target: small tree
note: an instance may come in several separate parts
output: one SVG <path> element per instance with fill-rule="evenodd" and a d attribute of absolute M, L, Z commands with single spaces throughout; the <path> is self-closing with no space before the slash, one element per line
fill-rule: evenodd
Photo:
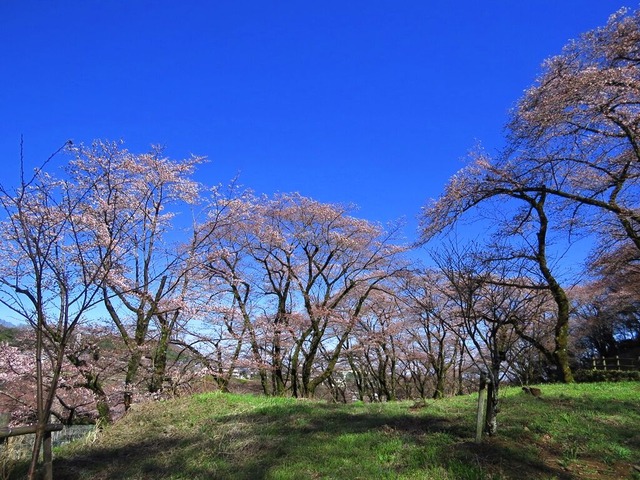
<path fill-rule="evenodd" d="M 35 359 L 37 387 L 37 429 L 28 478 L 35 478 L 38 458 L 46 426 L 50 416 L 69 343 L 76 327 L 96 303 L 108 268 L 102 261 L 91 254 L 92 233 L 81 208 L 86 191 L 48 174 L 39 168 L 31 178 L 26 178 L 23 172 L 18 188 L 13 191 L 4 186 L 0 186 L 0 201 L 5 217 L 0 225 L 0 253 L 2 273 L 0 277 L 0 301 L 32 326 L 36 333 Z M 106 252 L 111 249 L 110 243 L 103 246 Z"/>
<path fill-rule="evenodd" d="M 474 246 L 461 250 L 453 247 L 434 252 L 433 257 L 444 280 L 437 286 L 450 305 L 446 322 L 450 330 L 461 333 L 462 345 L 479 370 L 487 379 L 487 409 L 485 432 L 493 436 L 497 431 L 497 417 L 499 410 L 498 394 L 500 383 L 507 374 L 510 366 L 509 358 L 519 337 L 517 331 L 522 319 L 536 314 L 531 308 L 538 305 L 537 299 L 539 292 L 534 288 L 525 288 L 526 280 L 510 278 L 502 263 L 497 264 L 485 261 L 483 253 Z"/>

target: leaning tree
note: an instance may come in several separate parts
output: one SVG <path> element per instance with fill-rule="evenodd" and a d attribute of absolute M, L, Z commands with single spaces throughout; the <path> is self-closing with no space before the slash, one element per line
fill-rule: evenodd
<path fill-rule="evenodd" d="M 578 234 L 596 234 L 600 244 L 599 255 L 610 251 L 613 246 L 627 243 L 640 250 L 639 180 L 640 171 L 640 13 L 622 10 L 611 16 L 605 26 L 586 33 L 566 46 L 562 53 L 545 61 L 541 76 L 519 101 L 508 126 L 507 148 L 493 159 L 481 152 L 472 154 L 472 162 L 451 179 L 443 195 L 424 209 L 422 238 L 426 240 L 477 207 L 502 212 L 500 238 L 522 239 L 517 252 L 502 252 L 495 258 L 532 262 L 541 281 L 551 293 L 556 305 L 556 345 L 553 353 L 562 380 L 572 380 L 567 351 L 570 302 L 550 248 L 551 234 L 554 230 L 566 245 Z M 499 198 L 503 204 L 491 203 Z M 507 208 L 517 202 L 512 211 Z"/>
<path fill-rule="evenodd" d="M 631 13 L 624 9 L 612 15 L 605 26 L 588 32 L 568 44 L 560 54 L 544 62 L 542 75 L 518 102 L 509 126 L 509 146 L 506 156 L 498 161 L 501 171 L 511 171 L 511 176 L 523 179 L 523 187 L 530 194 L 546 194 L 561 198 L 565 203 L 564 217 L 567 226 L 585 225 L 598 234 L 604 245 L 628 241 L 640 250 L 640 217 L 638 213 L 640 169 L 640 11 Z"/>

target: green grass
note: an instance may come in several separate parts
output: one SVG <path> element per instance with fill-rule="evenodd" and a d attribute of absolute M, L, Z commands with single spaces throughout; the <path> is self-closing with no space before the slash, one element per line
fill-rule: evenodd
<path fill-rule="evenodd" d="M 606 479 L 633 478 L 632 465 L 640 463 L 640 383 L 616 383 L 609 384 L 545 385 L 540 399 L 526 395 L 519 389 L 502 389 L 498 435 L 484 440 L 480 446 L 473 443 L 477 395 L 426 402 L 425 408 L 412 409 L 413 402 L 335 405 L 314 401 L 214 393 L 139 406 L 118 423 L 105 429 L 92 443 L 82 442 L 63 447 L 55 452 L 54 472 L 57 479 L 331 479 Z"/>

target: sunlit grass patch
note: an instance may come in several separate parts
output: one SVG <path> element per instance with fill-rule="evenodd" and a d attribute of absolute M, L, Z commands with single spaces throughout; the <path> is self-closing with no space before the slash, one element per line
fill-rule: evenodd
<path fill-rule="evenodd" d="M 318 401 L 216 393 L 205 394 L 137 407 L 118 423 L 108 427 L 89 444 L 77 443 L 56 450 L 55 469 L 74 473 L 69 478 L 80 480 L 96 478 L 169 479 L 359 479 L 508 479 L 597 478 L 612 479 L 629 477 L 631 464 L 640 458 L 638 384 L 612 384 L 610 391 L 603 385 L 544 385 L 542 398 L 535 398 L 516 388 L 500 390 L 499 434 L 477 446 L 474 442 L 477 395 L 425 401 L 421 408 L 412 408 L 414 401 L 373 404 L 361 403 L 338 405 Z"/>

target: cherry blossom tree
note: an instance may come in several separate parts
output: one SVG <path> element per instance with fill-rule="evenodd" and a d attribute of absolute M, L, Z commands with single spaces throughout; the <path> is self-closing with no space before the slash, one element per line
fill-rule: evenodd
<path fill-rule="evenodd" d="M 13 345 L 3 341 L 0 350 L 0 411 L 9 416 L 9 421 L 11 425 L 37 420 L 36 383 L 35 365 L 34 361 L 35 353 L 34 348 L 25 348 L 24 344 Z"/>
<path fill-rule="evenodd" d="M 66 347 L 65 354 L 51 411 L 51 415 L 66 425 L 89 422 L 106 423 L 121 416 L 124 412 L 121 390 L 122 381 L 126 373 L 129 354 L 117 330 L 94 323 L 78 325 Z M 12 425 L 19 425 L 37 420 L 36 366 L 33 360 L 36 350 L 36 335 L 32 329 L 20 329 L 16 335 L 5 343 L 0 351 L 0 411 L 11 413 Z M 167 370 L 173 386 L 179 389 L 196 378 L 199 372 L 197 366 L 192 364 L 191 359 L 183 357 L 183 361 L 172 362 Z M 50 382 L 55 365 L 55 358 L 51 356 L 52 349 L 44 349 L 42 373 L 46 382 Z M 144 390 L 136 392 L 140 398 L 147 400 L 151 397 Z M 147 380 L 153 374 L 150 368 L 145 374 Z M 181 357 L 177 351 L 175 357 Z"/>
<path fill-rule="evenodd" d="M 452 179 L 440 200 L 426 208 L 425 231 L 436 230 L 457 220 L 465 212 L 496 198 L 511 198 L 524 202 L 524 209 L 508 220 L 518 228 L 536 218 L 538 240 L 532 239 L 537 248 L 532 254 L 557 305 L 556 357 L 565 379 L 570 380 L 566 350 L 567 346 L 569 300 L 549 259 L 547 234 L 553 225 L 557 232 L 563 232 L 566 244 L 576 234 L 595 234 L 601 243 L 596 255 L 605 255 L 622 244 L 640 248 L 638 205 L 639 199 L 640 149 L 637 145 L 640 121 L 639 66 L 640 11 L 630 12 L 623 9 L 611 16 L 606 25 L 588 32 L 566 46 L 562 53 L 545 61 L 541 76 L 519 101 L 509 125 L 508 147 L 493 160 L 481 153 L 473 155 L 472 163 Z"/>
<path fill-rule="evenodd" d="M 62 372 L 70 378 L 66 381 L 67 392 L 81 392 L 86 399 L 84 405 L 90 407 L 84 409 L 85 416 L 102 424 L 110 423 L 122 413 L 122 401 L 120 391 L 120 385 L 126 371 L 128 356 L 127 349 L 119 335 L 113 328 L 95 323 L 76 329 L 73 341 L 69 345 L 66 356 L 67 364 Z M 70 412 L 66 423 L 71 423 L 74 412 Z M 70 404 L 67 400 L 60 398 L 58 402 Z"/>
<path fill-rule="evenodd" d="M 586 285 L 586 291 L 596 303 L 600 303 L 606 316 L 612 317 L 615 336 L 620 340 L 627 340 L 640 339 L 640 305 L 638 300 L 640 296 L 640 270 L 637 265 L 640 255 L 632 245 L 628 243 L 604 255 L 599 256 L 594 263 L 590 266 L 595 278 L 591 283 Z"/>
<path fill-rule="evenodd" d="M 574 288 L 572 292 L 575 342 L 584 359 L 595 356 L 611 357 L 621 353 L 625 345 L 632 346 L 640 343 L 640 311 L 638 283 L 640 272 L 637 265 L 638 250 L 629 242 L 605 254 L 598 256 L 590 266 L 592 277 L 589 281 Z"/>
<path fill-rule="evenodd" d="M 530 88 L 519 102 L 510 126 L 510 148 L 499 169 L 511 172 L 530 193 L 537 192 L 560 197 L 571 207 L 564 212 L 570 221 L 589 224 L 604 240 L 616 242 L 627 238 L 640 250 L 638 203 L 638 182 L 640 171 L 640 148 L 638 142 L 640 119 L 640 52 L 638 47 L 640 36 L 640 11 L 631 13 L 624 9 L 612 15 L 605 26 L 588 32 L 566 46 L 562 53 L 547 60 L 542 74 L 534 86 Z"/>
<path fill-rule="evenodd" d="M 423 397 L 425 393 L 420 386 L 421 381 L 420 376 L 422 370 L 428 372 L 434 379 L 432 398 L 437 399 L 444 397 L 449 373 L 462 353 L 460 348 L 461 344 L 458 340 L 464 336 L 462 332 L 456 332 L 454 326 L 449 325 L 448 319 L 451 315 L 451 303 L 449 298 L 441 293 L 443 288 L 439 288 L 443 281 L 443 277 L 434 270 L 417 270 L 406 276 L 398 294 L 406 306 L 405 314 L 409 320 L 407 328 L 410 338 L 408 344 L 409 352 L 405 355 L 418 365 L 409 370 L 414 377 Z"/>
<path fill-rule="evenodd" d="M 534 189 L 530 191 L 527 183 L 521 183 L 522 179 L 513 176 L 513 170 L 506 170 L 494 165 L 483 154 L 474 154 L 474 161 L 459 172 L 449 181 L 442 196 L 428 205 L 423 211 L 422 223 L 423 241 L 427 241 L 474 211 L 483 215 L 494 215 L 493 241 L 485 247 L 484 262 L 501 265 L 515 277 L 529 278 L 524 285 L 525 290 L 536 289 L 549 291 L 555 303 L 555 345 L 551 353 L 560 381 L 573 382 L 568 352 L 569 336 L 570 300 L 558 274 L 556 261 L 561 254 L 556 250 L 550 250 L 549 246 L 559 237 L 570 243 L 570 237 L 561 224 L 554 224 L 548 212 L 557 212 L 560 207 L 546 191 Z"/>
<path fill-rule="evenodd" d="M 232 187 L 230 192 L 224 193 L 217 189 L 213 189 L 208 206 L 208 219 L 201 228 L 206 232 L 214 232 L 207 235 L 205 257 L 203 261 L 210 282 L 211 304 L 216 306 L 207 319 L 213 330 L 209 335 L 209 339 L 216 339 L 215 349 L 218 354 L 216 378 L 224 390 L 244 354 L 243 367 L 256 369 L 259 374 L 263 392 L 268 395 L 272 390 L 283 392 L 282 376 L 274 369 L 271 376 L 269 362 L 265 357 L 264 344 L 257 319 L 260 315 L 262 300 L 266 294 L 262 288 L 262 270 L 252 254 L 252 247 L 255 242 L 251 227 L 257 210 L 257 199 L 249 192 L 238 192 Z M 231 355 L 222 355 L 222 344 L 232 350 Z"/>
<path fill-rule="evenodd" d="M 303 314 L 302 330 L 296 335 L 291 361 L 292 388 L 294 395 L 313 396 L 315 389 L 329 377 L 335 367 L 347 339 L 374 292 L 388 289 L 387 281 L 405 267 L 401 255 L 403 248 L 392 243 L 393 232 L 386 232 L 376 225 L 350 216 L 347 208 L 336 205 L 328 205 L 294 194 L 278 196 L 264 205 L 260 212 L 265 220 L 260 227 L 260 243 L 254 247 L 254 254 L 265 267 L 268 283 L 267 293 L 276 297 L 278 305 L 277 315 L 287 315 L 295 310 Z M 328 341 L 331 345 L 331 353 L 326 364 L 319 370 L 313 372 L 316 359 L 322 345 L 327 346 Z M 293 293 L 300 304 L 288 311 L 286 298 Z"/>
<path fill-rule="evenodd" d="M 407 327 L 402 306 L 395 296 L 389 292 L 379 290 L 373 292 L 352 332 L 348 351 L 349 361 L 354 374 L 358 376 L 360 389 L 359 395 L 362 399 L 367 392 L 373 399 L 392 401 L 398 398 L 398 388 L 403 377 L 401 371 L 402 359 L 404 351 L 402 346 L 409 340 L 405 338 Z"/>
<path fill-rule="evenodd" d="M 29 476 L 35 479 L 38 457 L 44 433 L 56 396 L 69 343 L 78 324 L 83 321 L 99 299 L 99 291 L 111 269 L 99 258 L 92 255 L 93 233 L 87 222 L 81 207 L 87 190 L 66 181 L 57 179 L 42 169 L 37 169 L 32 177 L 26 177 L 23 171 L 18 187 L 12 191 L 8 187 L 0 186 L 0 201 L 4 214 L 0 227 L 0 254 L 2 271 L 0 275 L 0 302 L 31 325 L 36 333 L 35 357 L 37 413 L 37 428 Z M 106 252 L 111 251 L 112 245 L 107 243 L 102 246 Z M 49 369 L 43 364 L 48 360 Z"/>
<path fill-rule="evenodd" d="M 474 245 L 461 249 L 456 247 L 446 248 L 433 253 L 433 257 L 444 280 L 438 286 L 443 297 L 447 298 L 451 305 L 446 321 L 450 330 L 464 334 L 462 344 L 468 355 L 488 379 L 488 400 L 485 430 L 490 436 L 496 433 L 499 408 L 498 392 L 500 383 L 509 373 L 510 364 L 509 359 L 519 338 L 526 320 L 537 313 L 531 306 L 537 307 L 539 292 L 535 289 L 527 289 L 518 284 L 518 279 L 510 278 L 503 264 L 487 263 L 483 258 L 483 253 L 476 250 Z"/>
<path fill-rule="evenodd" d="M 180 323 L 188 320 L 189 273 L 193 267 L 191 260 L 196 245 L 188 242 L 183 246 L 169 240 L 179 206 L 190 205 L 197 201 L 199 186 L 189 178 L 196 165 L 204 161 L 199 156 L 175 162 L 163 156 L 161 148 L 154 148 L 147 154 L 132 154 L 117 143 L 96 141 L 91 145 L 74 146 L 69 150 L 73 156 L 68 173 L 75 185 L 87 191 L 83 204 L 83 217 L 91 228 L 95 254 L 108 273 L 106 280 L 101 286 L 102 301 L 109 317 L 120 333 L 130 353 L 124 388 L 125 408 L 130 406 L 139 368 L 145 355 L 152 359 L 154 372 L 148 385 L 150 392 L 162 389 L 169 338 Z M 151 333 L 156 334 L 151 343 Z"/>
<path fill-rule="evenodd" d="M 281 194 L 271 198 L 247 195 L 223 202 L 218 202 L 219 208 L 234 212 L 233 229 L 219 229 L 220 236 L 212 235 L 210 269 L 212 277 L 226 285 L 227 305 L 235 310 L 242 323 L 237 325 L 247 340 L 248 353 L 261 373 L 263 389 L 279 396 L 290 388 L 294 396 L 312 396 L 319 385 L 329 379 L 340 357 L 347 340 L 372 292 L 385 289 L 385 282 L 404 266 L 400 256 L 403 249 L 391 243 L 393 232 L 386 232 L 378 226 L 350 216 L 348 207 L 321 203 L 297 194 Z"/>

